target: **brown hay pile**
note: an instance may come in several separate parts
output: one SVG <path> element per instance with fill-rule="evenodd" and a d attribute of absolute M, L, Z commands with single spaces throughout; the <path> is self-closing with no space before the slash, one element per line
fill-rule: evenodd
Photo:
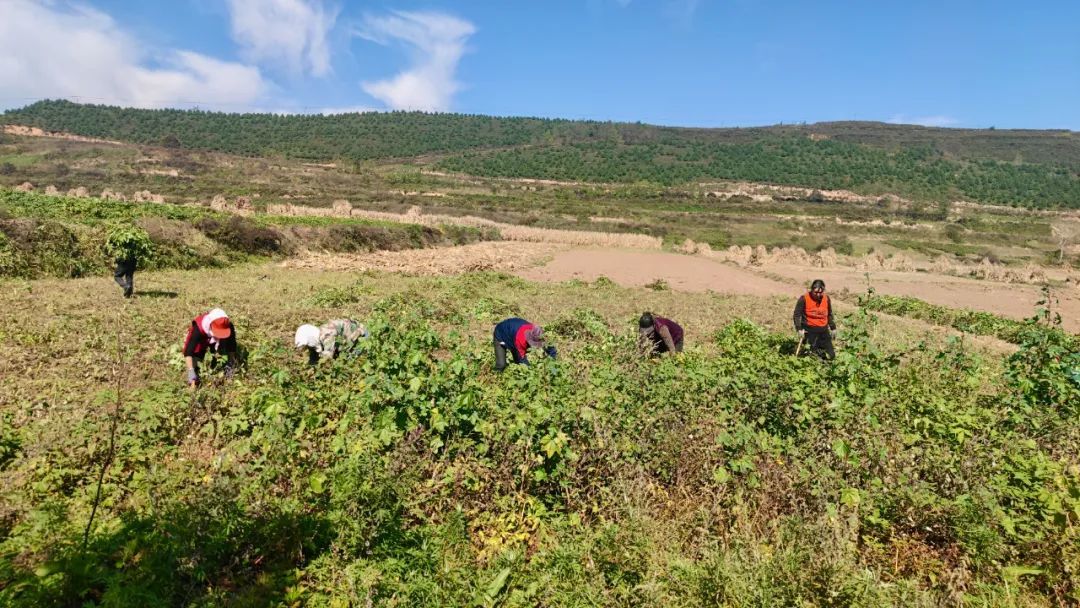
<path fill-rule="evenodd" d="M 148 190 L 141 190 L 143 191 L 138 191 L 133 194 L 132 200 L 136 202 L 141 202 L 164 203 L 165 199 L 163 195 L 153 193 Z"/>
<path fill-rule="evenodd" d="M 351 216 L 352 210 L 352 204 L 347 200 L 343 199 L 339 199 L 332 202 L 332 211 L 334 215 L 346 217 Z"/>
<path fill-rule="evenodd" d="M 829 248 L 815 253 L 811 253 L 800 247 L 791 246 L 769 249 L 762 245 L 753 247 L 747 246 L 731 246 L 722 254 L 709 256 L 730 261 L 742 266 L 791 265 L 823 268 L 837 265 L 839 258 L 833 249 Z"/>
<path fill-rule="evenodd" d="M 34 190 L 34 186 L 31 182 L 27 181 L 22 183 L 15 187 L 15 190 L 25 192 L 30 192 Z"/>
<path fill-rule="evenodd" d="M 45 187 L 44 194 L 52 196 L 58 196 L 61 194 L 57 187 L 51 184 Z"/>
<path fill-rule="evenodd" d="M 977 264 L 967 264 L 952 260 L 944 256 L 937 257 L 931 266 L 933 272 L 952 276 L 967 277 L 984 280 L 1007 283 L 1018 283 L 1041 284 L 1046 282 L 1047 276 L 1044 269 L 1033 264 L 1029 264 L 1021 268 L 1011 268 L 984 258 Z"/>
<path fill-rule="evenodd" d="M 862 270 L 884 270 L 891 271 L 910 272 L 915 270 L 915 263 L 910 257 L 903 255 L 896 255 L 886 256 L 879 252 L 874 252 L 864 257 L 857 263 L 856 267 Z"/>
<path fill-rule="evenodd" d="M 67 196 L 72 197 L 85 198 L 90 196 L 88 189 L 84 187 L 80 186 L 79 187 L 68 190 L 66 194 Z"/>

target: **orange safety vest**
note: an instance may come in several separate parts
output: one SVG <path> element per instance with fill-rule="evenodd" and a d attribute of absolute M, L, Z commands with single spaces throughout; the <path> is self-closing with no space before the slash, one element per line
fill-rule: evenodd
<path fill-rule="evenodd" d="M 804 297 L 806 324 L 809 327 L 825 327 L 828 325 L 829 308 L 829 300 L 827 295 L 823 294 L 820 303 L 816 303 L 809 292 Z"/>

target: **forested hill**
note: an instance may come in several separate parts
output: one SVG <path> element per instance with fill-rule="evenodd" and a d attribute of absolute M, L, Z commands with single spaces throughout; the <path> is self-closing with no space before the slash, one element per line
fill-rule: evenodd
<path fill-rule="evenodd" d="M 1039 207 L 1080 207 L 1080 133 L 1064 131 L 946 129 L 867 122 L 841 122 L 747 128 L 704 129 L 651 126 L 644 124 L 408 112 L 320 115 L 228 114 L 189 110 L 146 110 L 46 101 L 4 113 L 0 122 L 144 144 L 258 156 L 283 156 L 314 160 L 406 158 L 436 153 L 439 167 L 478 175 L 602 181 L 650 181 L 666 185 L 715 179 L 739 179 L 818 188 L 844 188 L 871 194 L 890 193 L 932 200 L 960 198 L 990 203 Z"/>

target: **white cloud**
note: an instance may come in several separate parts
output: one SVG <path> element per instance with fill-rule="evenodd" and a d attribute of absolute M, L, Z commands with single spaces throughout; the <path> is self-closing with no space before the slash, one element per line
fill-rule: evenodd
<path fill-rule="evenodd" d="M 396 41 L 408 45 L 413 50 L 413 61 L 409 68 L 390 79 L 362 82 L 363 90 L 393 109 L 444 111 L 450 109 L 452 97 L 461 87 L 455 75 L 459 62 L 465 51 L 467 40 L 477 30 L 470 22 L 445 14 L 433 12 L 404 12 L 398 11 L 386 16 L 365 18 L 362 29 L 355 33 L 361 37 L 379 44 L 388 45 Z"/>
<path fill-rule="evenodd" d="M 903 124 L 918 125 L 930 127 L 946 127 L 956 125 L 959 121 L 953 117 L 942 115 L 918 116 L 909 116 L 902 114 L 896 114 L 885 122 L 893 124 Z"/>
<path fill-rule="evenodd" d="M 269 86 L 257 68 L 219 60 L 190 51 L 168 49 L 152 52 L 117 26 L 109 15 L 84 5 L 64 2 L 39 2 L 32 0 L 2 0 L 4 15 L 0 25 L 0 107 L 15 107 L 42 98 L 67 98 L 81 101 L 139 107 L 161 107 L 192 103 L 208 108 L 233 109 L 238 105 L 247 105 L 261 97 Z"/>
<path fill-rule="evenodd" d="M 228 0 L 233 39 L 243 48 L 244 56 L 255 62 L 281 65 L 294 74 L 309 73 L 316 76 L 325 76 L 331 72 L 330 52 L 327 37 L 336 20 L 336 10 L 327 9 L 321 0 Z"/>

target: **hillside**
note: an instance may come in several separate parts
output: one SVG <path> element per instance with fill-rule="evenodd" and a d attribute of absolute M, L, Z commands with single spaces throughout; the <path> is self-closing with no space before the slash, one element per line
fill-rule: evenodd
<path fill-rule="evenodd" d="M 280 156 L 311 160 L 366 160 L 439 155 L 438 167 L 482 176 L 525 177 L 607 182 L 647 181 L 667 185 L 714 179 L 738 179 L 814 188 L 847 188 L 866 194 L 893 193 L 924 200 L 968 199 L 979 202 L 1045 208 L 1080 207 L 1080 137 L 1068 131 L 945 129 L 863 122 L 724 129 L 687 129 L 639 124 L 394 112 L 327 116 L 211 113 L 200 111 L 130 109 L 49 101 L 4 113 L 2 122 L 136 143 L 255 156 Z"/>

